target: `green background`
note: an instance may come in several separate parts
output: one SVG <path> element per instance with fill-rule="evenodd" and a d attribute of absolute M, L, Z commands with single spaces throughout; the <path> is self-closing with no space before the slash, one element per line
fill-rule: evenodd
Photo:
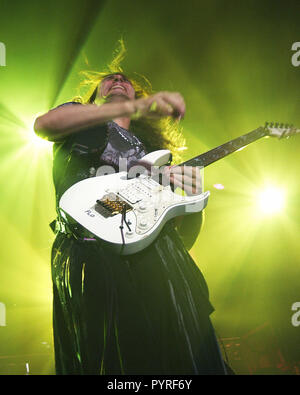
<path fill-rule="evenodd" d="M 128 52 L 123 64 L 124 71 L 136 72 L 144 75 L 151 81 L 155 91 L 166 90 L 180 92 L 185 99 L 187 110 L 182 124 L 188 147 L 183 158 L 188 159 L 254 129 L 268 121 L 288 122 L 300 127 L 300 99 L 299 94 L 300 68 L 292 65 L 292 44 L 300 40 L 300 1 L 166 0 L 134 0 L 25 2 L 0 0 L 0 41 L 6 45 L 6 67 L 0 67 L 0 225 L 1 231 L 0 270 L 0 301 L 6 305 L 6 326 L 0 327 L 0 374 L 26 374 L 26 362 L 32 374 L 54 374 L 51 313 L 52 293 L 50 271 L 50 251 L 54 236 L 48 226 L 55 216 L 54 195 L 51 174 L 52 145 L 34 138 L 32 126 L 36 116 L 72 98 L 80 81 L 79 70 L 100 70 L 110 61 L 118 40 L 123 36 Z M 204 226 L 191 253 L 204 274 L 209 286 L 211 300 L 216 309 L 212 317 L 223 350 L 237 373 L 300 373 L 300 327 L 291 326 L 292 304 L 300 300 L 300 244 L 299 173 L 300 135 L 287 140 L 263 139 L 205 169 L 205 189 L 211 192 Z M 257 209 L 258 194 L 267 183 L 282 188 L 286 194 L 286 208 L 276 215 L 265 215 Z M 213 187 L 220 182 L 225 188 L 219 191 Z"/>

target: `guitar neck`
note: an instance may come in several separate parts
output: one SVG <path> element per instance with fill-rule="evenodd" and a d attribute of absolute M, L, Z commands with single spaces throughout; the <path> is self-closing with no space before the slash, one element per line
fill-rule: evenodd
<path fill-rule="evenodd" d="M 264 127 L 259 127 L 259 128 L 251 132 L 237 138 L 221 145 L 207 152 L 193 158 L 180 164 L 180 166 L 184 165 L 189 166 L 200 166 L 204 167 L 219 160 L 245 146 L 259 139 L 268 135 L 269 134 Z"/>

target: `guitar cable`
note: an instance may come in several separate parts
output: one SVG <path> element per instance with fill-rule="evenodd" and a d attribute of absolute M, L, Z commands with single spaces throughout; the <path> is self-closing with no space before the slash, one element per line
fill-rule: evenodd
<path fill-rule="evenodd" d="M 125 241 L 123 229 L 124 229 L 123 223 L 125 222 L 126 225 L 129 231 L 131 231 L 131 229 L 127 221 L 126 220 L 126 206 L 124 205 L 122 209 L 121 224 L 119 228 L 120 228 L 122 240 L 122 244 L 123 246 L 125 245 Z"/>

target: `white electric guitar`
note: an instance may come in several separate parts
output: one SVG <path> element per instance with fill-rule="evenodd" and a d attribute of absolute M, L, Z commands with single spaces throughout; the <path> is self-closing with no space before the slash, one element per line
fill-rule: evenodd
<path fill-rule="evenodd" d="M 209 191 L 189 196 L 173 192 L 170 186 L 163 186 L 149 171 L 132 178 L 128 178 L 128 173 L 124 171 L 119 173 L 103 175 L 85 179 L 71 186 L 62 196 L 59 203 L 59 210 L 64 221 L 68 223 L 80 223 L 89 236 L 95 240 L 99 239 L 107 245 L 113 248 L 116 253 L 123 255 L 128 255 L 141 251 L 154 241 L 167 221 L 174 217 L 199 212 L 206 207 L 209 196 Z M 300 133 L 300 129 L 281 124 L 266 123 L 266 125 L 180 164 L 180 165 L 204 167 L 263 137 L 270 136 L 281 138 L 287 138 L 296 133 Z M 159 150 L 146 155 L 141 159 L 156 168 L 160 167 L 168 163 L 170 159 L 170 150 Z"/>

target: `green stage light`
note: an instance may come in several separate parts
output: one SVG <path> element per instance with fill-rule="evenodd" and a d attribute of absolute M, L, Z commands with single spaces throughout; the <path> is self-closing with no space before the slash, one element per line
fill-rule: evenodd
<path fill-rule="evenodd" d="M 280 212 L 284 209 L 285 203 L 285 194 L 283 190 L 277 187 L 271 186 L 269 186 L 260 192 L 258 202 L 261 213 L 262 212 L 265 214 L 272 214 Z"/>
<path fill-rule="evenodd" d="M 51 149 L 52 145 L 52 143 L 44 139 L 43 139 L 36 135 L 33 129 L 29 129 L 27 139 L 28 137 L 28 142 L 33 148 L 40 149 L 44 149 L 46 150 Z"/>
<path fill-rule="evenodd" d="M 18 127 L 15 131 L 18 135 L 20 139 L 20 143 L 22 140 L 22 148 L 31 159 L 32 162 L 33 158 L 37 159 L 42 156 L 50 157 L 52 153 L 52 149 L 53 143 L 46 140 L 38 136 L 34 131 L 34 122 L 38 115 L 35 115 L 35 117 L 22 117 L 22 121 L 24 125 L 23 127 Z"/>
<path fill-rule="evenodd" d="M 35 132 L 34 131 L 34 124 L 36 117 L 34 119 L 29 121 L 28 124 L 29 126 L 26 131 L 27 140 L 29 145 L 33 147 L 32 148 L 40 149 L 51 150 L 52 148 L 53 143 L 50 142 L 37 136 Z"/>

